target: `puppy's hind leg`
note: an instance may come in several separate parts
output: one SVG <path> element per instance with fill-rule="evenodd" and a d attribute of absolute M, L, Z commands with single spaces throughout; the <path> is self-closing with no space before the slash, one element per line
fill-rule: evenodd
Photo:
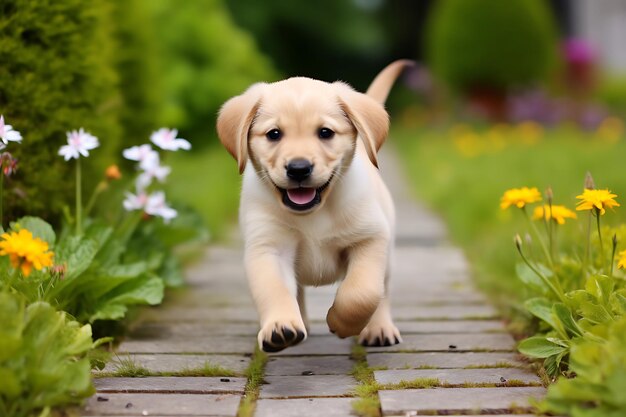
<path fill-rule="evenodd" d="M 364 346 L 390 346 L 396 344 L 401 343 L 402 339 L 399 331 L 394 324 L 391 316 L 389 298 L 386 296 L 381 302 L 365 328 L 360 332 L 358 343 Z"/>

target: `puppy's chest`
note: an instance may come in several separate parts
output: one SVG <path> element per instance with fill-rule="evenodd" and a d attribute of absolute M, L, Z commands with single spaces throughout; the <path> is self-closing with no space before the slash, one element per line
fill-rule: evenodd
<path fill-rule="evenodd" d="M 295 261 L 295 271 L 298 282 L 305 285 L 312 285 L 314 286 L 330 284 L 344 277 L 347 267 L 347 261 L 348 255 L 346 247 L 341 241 L 328 241 L 322 242 L 316 241 L 302 240 L 299 244 L 297 249 Z"/>

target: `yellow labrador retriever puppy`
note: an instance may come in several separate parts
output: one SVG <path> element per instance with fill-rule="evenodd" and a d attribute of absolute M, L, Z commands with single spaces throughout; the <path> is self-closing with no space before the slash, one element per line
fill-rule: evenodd
<path fill-rule="evenodd" d="M 304 285 L 319 286 L 341 281 L 334 302 L 327 314 L 328 329 L 340 337 L 359 335 L 359 342 L 365 345 L 381 346 L 399 343 L 402 337 L 392 320 L 386 288 L 389 277 L 389 261 L 394 239 L 395 216 L 393 202 L 377 170 L 377 152 L 388 135 L 388 115 L 383 106 L 389 91 L 400 72 L 412 62 L 403 60 L 392 63 L 377 76 L 365 95 L 340 82 L 329 83 L 302 77 L 296 77 L 273 83 L 259 83 L 224 104 L 218 117 L 217 129 L 221 142 L 238 163 L 240 173 L 244 173 L 240 209 L 240 223 L 245 242 L 245 267 L 251 290 L 260 318 L 259 346 L 266 352 L 276 352 L 305 340 L 308 326 L 305 310 Z"/>

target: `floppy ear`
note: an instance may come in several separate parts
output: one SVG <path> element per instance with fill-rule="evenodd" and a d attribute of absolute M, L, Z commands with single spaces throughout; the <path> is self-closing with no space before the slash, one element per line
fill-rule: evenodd
<path fill-rule="evenodd" d="M 342 83 L 335 83 L 340 85 L 339 101 L 342 108 L 357 131 L 360 138 L 363 140 L 368 157 L 374 166 L 378 167 L 377 152 L 384 142 L 387 136 L 389 127 L 389 117 L 383 106 L 376 100 L 364 94 L 355 91 L 348 86 Z"/>
<path fill-rule="evenodd" d="M 240 175 L 244 171 L 248 157 L 248 137 L 250 128 L 255 117 L 260 104 L 261 90 L 263 84 L 259 83 L 252 86 L 244 93 L 229 100 L 221 107 L 217 121 L 217 130 L 219 138 L 222 143 L 227 150 L 237 161 Z"/>

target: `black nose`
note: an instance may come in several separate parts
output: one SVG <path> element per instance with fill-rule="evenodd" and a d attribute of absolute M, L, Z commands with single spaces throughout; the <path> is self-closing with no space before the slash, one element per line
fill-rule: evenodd
<path fill-rule="evenodd" d="M 311 174 L 313 170 L 313 166 L 308 160 L 302 159 L 294 159 L 287 164 L 286 169 L 287 176 L 291 179 L 298 181 L 303 181 L 308 178 Z"/>

